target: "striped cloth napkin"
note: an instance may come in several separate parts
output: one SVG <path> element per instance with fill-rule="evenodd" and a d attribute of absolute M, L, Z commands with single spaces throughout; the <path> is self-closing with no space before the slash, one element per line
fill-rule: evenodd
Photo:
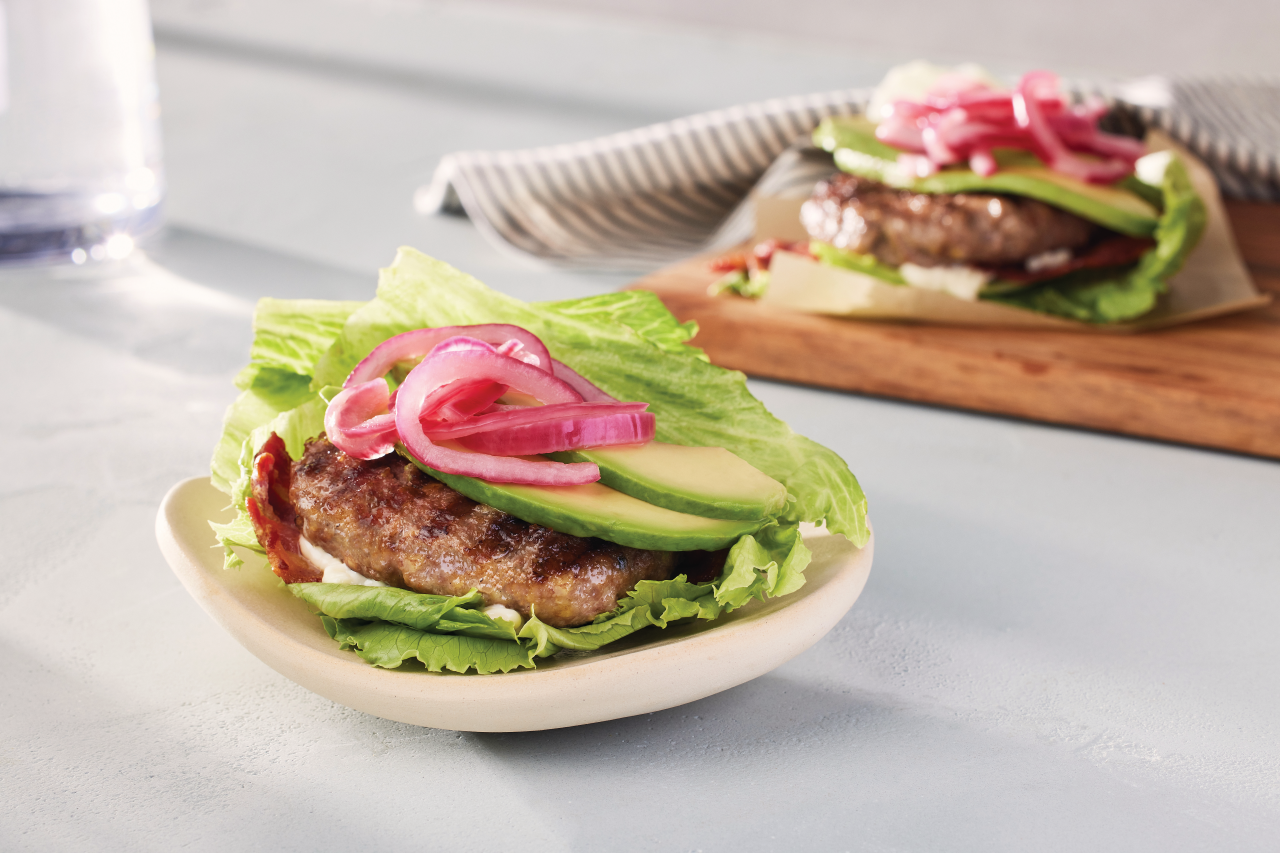
<path fill-rule="evenodd" d="M 464 213 L 498 246 L 560 266 L 595 269 L 641 270 L 735 244 L 752 236 L 751 192 L 773 195 L 805 192 L 833 170 L 831 158 L 808 143 L 808 134 L 825 117 L 861 113 L 872 90 L 854 89 L 767 101 L 710 112 L 579 143 L 515 151 L 463 151 L 444 156 L 430 184 L 418 189 L 414 204 L 421 213 Z M 1096 95 L 1113 107 L 1105 129 L 1139 136 L 1150 127 L 1163 129 L 1207 163 L 1227 197 L 1280 203 L 1280 84 L 1256 80 L 1180 81 L 1148 78 L 1115 85 L 1072 83 L 1067 88 L 1076 99 Z"/>

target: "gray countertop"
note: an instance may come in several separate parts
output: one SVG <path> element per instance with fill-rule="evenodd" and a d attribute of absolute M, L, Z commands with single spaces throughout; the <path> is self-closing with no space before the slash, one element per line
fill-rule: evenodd
<path fill-rule="evenodd" d="M 363 30 L 345 24 L 357 7 L 330 1 L 309 17 L 281 0 L 261 7 L 252 39 L 236 35 L 247 4 L 156 2 L 172 226 L 145 254 L 113 268 L 9 272 L 0 277 L 0 357 L 9 365 L 0 428 L 9 459 L 0 488 L 0 801 L 0 849 L 751 850 L 1276 850 L 1280 819 L 1280 463 L 759 381 L 752 388 L 775 413 L 848 459 L 870 497 L 878 554 L 865 594 L 829 637 L 774 673 L 706 700 L 660 713 L 554 732 L 494 735 L 425 730 L 362 715 L 304 691 L 246 653 L 190 600 L 158 553 L 152 532 L 157 503 L 172 483 L 204 472 L 249 341 L 252 305 L 260 295 L 366 299 L 397 245 L 414 244 L 523 299 L 563 298 L 613 290 L 627 277 L 554 271 L 493 251 L 463 219 L 416 217 L 411 194 L 447 150 L 567 141 L 751 98 L 874 82 L 884 63 L 754 46 L 739 39 L 536 19 L 496 7 L 441 22 L 411 4 L 379 4 Z M 490 63 L 465 58 L 456 44 L 483 26 Z M 646 82 L 627 72 L 647 58 L 662 69 Z"/>

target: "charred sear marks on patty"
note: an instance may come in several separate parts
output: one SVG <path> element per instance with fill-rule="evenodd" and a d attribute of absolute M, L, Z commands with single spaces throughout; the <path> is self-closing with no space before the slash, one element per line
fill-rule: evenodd
<path fill-rule="evenodd" d="M 583 624 L 610 610 L 640 580 L 669 578 L 675 565 L 675 554 L 629 548 L 598 539 L 579 538 L 525 522 L 494 508 L 472 501 L 395 455 L 370 462 L 355 460 L 322 438 L 311 441 L 293 467 L 289 493 L 303 536 L 359 573 L 390 585 L 430 594 L 461 595 L 476 587 L 489 604 L 501 604 L 560 628 Z"/>
<path fill-rule="evenodd" d="M 812 197 L 802 206 L 801 219 L 807 231 L 815 239 L 862 254 L 872 255 L 883 263 L 896 267 L 908 262 L 925 267 L 961 264 L 980 267 L 1021 266 L 1028 258 L 1062 249 L 1074 252 L 1087 246 L 1100 229 L 1086 220 L 1033 199 L 987 193 L 925 194 L 891 188 L 872 180 L 849 174 L 839 174 L 817 185 Z"/>

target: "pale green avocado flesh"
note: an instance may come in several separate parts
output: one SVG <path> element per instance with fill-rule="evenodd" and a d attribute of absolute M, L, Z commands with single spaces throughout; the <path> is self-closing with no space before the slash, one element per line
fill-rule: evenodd
<path fill-rule="evenodd" d="M 611 488 L 599 482 L 576 486 L 542 486 L 494 483 L 440 472 L 421 463 L 401 446 L 398 451 L 429 475 L 468 497 L 526 521 L 579 537 L 596 537 L 629 547 L 663 551 L 717 550 L 730 546 L 742 536 L 756 531 L 763 525 L 761 521 L 706 518 L 654 505 Z"/>
<path fill-rule="evenodd" d="M 844 171 L 872 179 L 893 187 L 923 193 L 996 192 L 1036 199 L 1123 234 L 1138 237 L 1152 237 L 1158 223 L 1159 211 L 1146 200 L 1123 186 L 1090 184 L 1049 169 L 1032 155 L 1015 151 L 996 151 L 1000 169 L 994 175 L 983 177 L 964 167 L 948 167 L 923 179 L 906 171 L 896 162 L 899 152 L 876 139 L 874 124 L 864 118 L 826 119 L 814 133 L 814 143 L 833 154 L 837 166 Z"/>
<path fill-rule="evenodd" d="M 775 517 L 784 507 L 787 493 L 784 486 L 728 450 L 717 447 L 691 447 L 650 441 L 646 444 L 581 450 L 551 454 L 551 458 L 565 462 L 594 462 L 601 470 L 601 483 L 647 503 L 684 513 L 711 518 L 762 521 Z"/>

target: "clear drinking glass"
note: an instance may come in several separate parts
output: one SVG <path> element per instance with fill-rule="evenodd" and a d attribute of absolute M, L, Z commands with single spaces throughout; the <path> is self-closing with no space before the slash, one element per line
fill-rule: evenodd
<path fill-rule="evenodd" d="M 146 0 L 0 0 L 0 263 L 65 259 L 76 263 L 129 254 L 136 238 L 158 228 L 163 181 L 153 40 Z"/>

